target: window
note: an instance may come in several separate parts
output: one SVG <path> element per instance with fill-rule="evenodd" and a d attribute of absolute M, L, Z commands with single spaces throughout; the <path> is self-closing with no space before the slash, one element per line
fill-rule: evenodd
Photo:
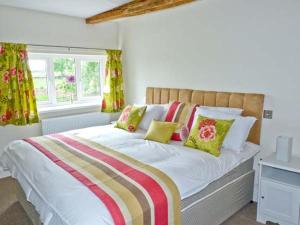
<path fill-rule="evenodd" d="M 105 55 L 97 55 L 93 56 L 89 55 L 78 55 L 56 54 L 29 53 L 29 65 L 32 72 L 38 106 L 41 107 L 45 106 L 48 107 L 62 105 L 68 105 L 80 103 L 100 103 L 101 85 L 101 79 L 104 73 L 104 68 L 106 57 Z"/>
<path fill-rule="evenodd" d="M 36 97 L 38 102 L 42 102 L 44 101 L 48 102 L 49 100 L 48 95 L 48 91 L 47 72 L 47 61 L 42 59 L 31 59 L 33 60 L 29 60 L 29 65 L 32 72 L 33 79 L 34 81 L 35 91 Z"/>

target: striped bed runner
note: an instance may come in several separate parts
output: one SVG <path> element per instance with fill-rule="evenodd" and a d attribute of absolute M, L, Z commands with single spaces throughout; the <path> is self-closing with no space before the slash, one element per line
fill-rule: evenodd
<path fill-rule="evenodd" d="M 107 208 L 112 217 L 114 225 L 181 225 L 180 197 L 178 189 L 172 180 L 165 174 L 159 170 L 149 165 L 145 164 L 119 152 L 113 150 L 94 142 L 77 136 L 66 134 L 54 134 L 50 135 L 24 139 L 25 141 L 33 146 L 47 157 L 58 166 L 62 168 L 88 188 Z"/>

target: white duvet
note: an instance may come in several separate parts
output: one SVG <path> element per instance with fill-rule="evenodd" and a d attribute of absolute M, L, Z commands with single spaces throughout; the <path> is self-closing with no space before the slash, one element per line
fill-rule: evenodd
<path fill-rule="evenodd" d="M 62 169 L 56 165 L 33 147 L 24 141 L 13 141 L 6 149 L 0 158 L 1 163 L 11 171 L 13 177 L 16 177 L 23 188 L 27 198 L 35 206 L 41 217 L 42 222 L 46 225 L 98 225 L 113 224 L 112 219 L 105 206 L 86 187 Z M 165 173 L 174 181 L 178 188 L 182 199 L 186 198 L 204 189 L 207 185 L 225 174 L 244 161 L 254 156 L 258 151 L 258 146 L 247 142 L 244 152 L 238 154 L 223 148 L 220 157 L 215 157 L 207 153 L 182 146 L 182 144 L 174 142 L 170 144 L 162 144 L 155 142 L 142 140 L 146 132 L 140 130 L 135 133 L 131 133 L 109 126 L 95 127 L 72 131 L 71 132 L 99 143 L 126 154 L 159 169 Z"/>

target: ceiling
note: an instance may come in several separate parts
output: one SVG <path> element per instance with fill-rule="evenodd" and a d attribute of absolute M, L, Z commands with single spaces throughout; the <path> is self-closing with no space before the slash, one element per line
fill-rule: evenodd
<path fill-rule="evenodd" d="M 0 0 L 0 6 L 2 5 L 20 8 L 22 8 L 40 11 L 65 15 L 84 18 L 92 16 L 105 11 L 109 10 L 125 3 L 129 2 L 131 0 Z"/>

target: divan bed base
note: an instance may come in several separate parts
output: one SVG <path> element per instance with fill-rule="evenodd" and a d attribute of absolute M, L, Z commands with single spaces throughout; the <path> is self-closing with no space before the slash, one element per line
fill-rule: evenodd
<path fill-rule="evenodd" d="M 182 225 L 219 225 L 235 213 L 252 200 L 253 191 L 254 175 L 254 170 L 252 170 L 247 173 L 228 183 L 219 189 L 196 201 L 190 205 L 182 209 Z M 21 187 L 17 181 L 17 197 L 22 206 L 34 225 L 42 225 L 38 214 L 31 203 L 27 201 L 24 192 Z"/>
<path fill-rule="evenodd" d="M 182 210 L 182 217 L 183 225 L 219 225 L 230 217 L 238 211 L 247 204 L 252 201 L 254 180 L 254 170 L 252 170 L 233 181 L 225 185 L 221 188 L 199 200 L 187 207 Z"/>

